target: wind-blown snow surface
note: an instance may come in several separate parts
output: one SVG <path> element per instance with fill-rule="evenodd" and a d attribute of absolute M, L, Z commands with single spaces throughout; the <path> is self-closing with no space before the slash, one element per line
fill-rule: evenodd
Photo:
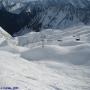
<path fill-rule="evenodd" d="M 90 90 L 90 40 L 89 32 L 90 28 L 89 26 L 80 26 L 82 27 L 77 27 L 71 28 L 67 31 L 68 30 L 64 30 L 63 32 L 59 30 L 45 30 L 40 33 L 37 33 L 33 32 L 29 34 L 27 34 L 23 36 L 23 40 L 21 40 L 21 37 L 18 37 L 18 41 L 19 39 L 20 40 L 24 43 L 22 43 L 19 41 L 19 44 L 14 44 L 16 43 L 12 40 L 6 40 L 7 44 L 3 46 L 2 44 L 0 47 L 0 87 L 15 87 L 15 86 L 19 88 L 18 90 Z M 45 38 L 45 46 L 43 49 L 41 46 L 41 41 L 40 43 L 41 36 L 44 32 Z M 29 39 L 31 40 L 25 43 L 24 42 L 25 40 L 29 40 Z M 78 41 L 77 41 L 75 40 L 79 38 L 82 40 Z M 17 39 L 15 39 L 16 40 L 17 42 Z"/>

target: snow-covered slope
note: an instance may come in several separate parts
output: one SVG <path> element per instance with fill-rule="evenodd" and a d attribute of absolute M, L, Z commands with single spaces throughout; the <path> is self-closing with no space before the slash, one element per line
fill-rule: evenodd
<path fill-rule="evenodd" d="M 1 26 L 0 28 L 0 46 L 2 46 L 7 45 L 8 41 L 6 41 L 12 37 L 9 33 L 7 33 Z"/>
<path fill-rule="evenodd" d="M 5 31 L 1 26 L 0 29 L 0 37 L 9 38 L 11 38 L 11 35 Z"/>
<path fill-rule="evenodd" d="M 22 47 L 18 44 L 16 45 L 10 41 L 13 39 L 11 38 L 8 45 L 0 47 L 0 87 L 3 88 L 8 87 L 12 88 L 17 87 L 18 89 L 16 90 L 89 90 L 90 88 L 90 40 L 90 27 L 88 26 L 79 26 L 77 27 L 69 28 L 69 30 L 59 31 L 61 30 L 45 30 L 39 33 L 33 32 L 22 36 L 23 40 L 20 41 L 24 43 L 27 39 L 28 36 L 28 40 L 33 40 L 33 42 L 29 42 L 23 46 L 25 46 L 26 47 Z M 45 43 L 44 48 L 41 47 L 42 43 L 39 41 L 41 41 L 43 36 L 41 35 L 44 35 L 44 39 Z M 76 39 L 78 39 L 78 34 L 80 37 L 80 41 Z M 30 48 L 25 48 L 27 47 L 32 47 Z M 19 39 L 15 39 L 16 41 Z M 31 38 L 35 37 L 34 38 L 34 39 Z"/>
<path fill-rule="evenodd" d="M 89 35 L 90 31 L 90 26 L 86 26 L 80 25 L 82 26 L 73 27 L 67 28 L 69 29 L 64 29 L 63 31 L 58 29 L 45 29 L 40 32 L 31 32 L 27 34 L 17 37 L 18 38 L 18 42 L 20 43 L 17 43 L 21 46 L 28 46 L 29 44 L 30 47 L 34 47 L 32 46 L 37 45 L 34 43 L 38 43 L 36 44 L 39 45 L 41 44 L 42 36 L 46 36 L 43 38 L 45 40 L 45 44 L 51 44 L 51 45 L 56 43 L 57 44 L 64 45 L 65 46 L 70 45 L 70 44 L 73 45 L 75 44 L 76 45 L 77 44 L 76 39 L 79 38 L 84 42 L 79 42 L 79 44 L 85 42 L 90 42 L 89 37 L 90 33 Z M 71 43 L 69 44 L 69 42 L 67 42 L 71 40 L 74 40 L 70 42 L 73 42 L 72 44 Z"/>
<path fill-rule="evenodd" d="M 18 87 L 21 90 L 30 90 L 28 89 L 35 90 L 43 90 L 41 89 L 48 90 L 59 90 L 59 89 L 63 90 L 67 90 L 71 89 L 71 90 L 75 89 L 80 90 L 89 90 L 90 82 L 89 84 L 90 80 L 89 78 L 90 74 L 89 70 L 90 68 L 89 66 L 79 66 L 68 64 L 63 63 L 54 61 L 49 61 L 44 60 L 40 61 L 34 61 L 36 62 L 31 61 L 29 62 L 21 58 L 16 55 L 11 54 L 11 53 L 0 51 L 0 82 L 0 86 L 3 87 L 8 86 L 12 88 L 14 87 Z M 4 54 L 4 58 L 3 56 Z"/>
<path fill-rule="evenodd" d="M 58 28 L 63 29 L 67 27 L 74 26 L 78 24 L 82 24 L 82 23 L 77 17 L 75 14 L 77 14 L 73 11 L 75 11 L 75 8 L 73 6 L 67 5 L 61 10 L 61 8 L 57 9 L 57 7 L 52 7 L 46 10 L 45 13 L 41 14 L 42 16 L 41 21 L 40 19 L 40 23 L 42 23 L 42 28 L 53 28 L 54 30 L 54 28 L 58 29 L 60 29 Z"/>

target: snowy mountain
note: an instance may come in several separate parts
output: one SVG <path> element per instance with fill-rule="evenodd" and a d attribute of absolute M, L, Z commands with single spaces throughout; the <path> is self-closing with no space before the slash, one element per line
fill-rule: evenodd
<path fill-rule="evenodd" d="M 14 15 L 14 16 L 17 15 L 19 16 L 19 18 L 14 18 L 16 19 L 12 21 L 15 21 L 14 25 L 17 25 L 12 29 L 16 29 L 16 31 L 14 31 L 11 33 L 10 34 L 14 35 L 12 34 L 22 35 L 22 30 L 24 30 L 23 32 L 25 33 L 26 30 L 26 33 L 32 31 L 39 31 L 43 29 L 64 29 L 69 27 L 76 26 L 79 24 L 82 25 L 82 24 L 86 25 L 88 24 L 89 26 L 90 22 L 90 1 L 86 0 L 39 0 L 31 1 L 33 0 L 23 1 L 19 0 L 15 1 L 6 0 L 2 0 L 0 4 L 0 7 L 3 7 L 8 12 Z M 8 31 L 9 29 L 12 30 L 9 28 L 3 28 Z M 22 18 L 26 20 L 21 20 Z M 16 21 L 21 21 L 19 23 Z M 19 26 L 21 28 L 18 28 L 18 24 Z M 20 20 L 19 19 L 20 17 Z"/>
<path fill-rule="evenodd" d="M 79 7 L 75 5 L 77 4 L 75 3 L 74 2 L 74 0 L 69 1 L 65 0 L 67 1 L 63 0 L 65 1 L 59 0 L 46 0 L 45 2 L 44 0 L 44 5 L 41 6 L 43 7 L 38 6 L 35 8 L 38 8 L 37 13 L 36 11 L 37 15 L 32 20 L 29 25 L 31 25 L 29 26 L 34 28 L 32 29 L 41 28 L 54 28 L 59 29 L 57 28 L 61 29 L 69 27 L 74 25 L 74 26 L 78 24 L 88 24 L 90 21 L 90 16 L 89 18 L 90 12 L 90 8 L 88 8 L 89 2 L 85 0 L 81 1 L 83 0 L 78 0 L 77 3 L 79 4 L 80 1 L 81 3 L 80 3 Z M 83 6 L 83 4 L 81 4 L 84 3 L 84 6 L 85 7 L 80 7 L 82 6 Z M 72 2 L 75 4 L 73 6 Z"/>
<path fill-rule="evenodd" d="M 90 0 L 38 0 L 34 1 L 28 0 L 0 0 L 0 54 L 0 89 L 23 90 L 90 90 Z M 18 35 L 22 35 L 23 36 L 18 36 Z M 16 37 L 11 37 L 14 36 Z"/>
<path fill-rule="evenodd" d="M 43 28 L 46 29 L 50 28 L 55 29 L 64 29 L 69 27 L 76 26 L 79 24 L 81 25 L 82 24 L 89 24 L 90 20 L 90 10 L 89 12 L 90 8 L 87 6 L 89 6 L 89 2 L 85 0 L 81 1 L 83 0 L 77 0 L 76 2 L 73 0 L 65 0 L 67 1 L 63 0 L 44 0 L 43 2 L 43 0 L 37 3 L 37 1 L 34 6 L 32 7 L 34 7 L 31 11 L 32 14 L 33 12 L 35 16 L 34 17 L 30 22 L 31 23 L 27 25 L 33 30 L 38 31 Z"/>

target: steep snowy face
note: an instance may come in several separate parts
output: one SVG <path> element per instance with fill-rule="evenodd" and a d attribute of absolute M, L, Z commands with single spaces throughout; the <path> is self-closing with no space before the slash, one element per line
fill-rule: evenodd
<path fill-rule="evenodd" d="M 29 26 L 34 30 L 41 28 L 49 28 L 62 29 L 72 26 L 74 26 L 78 24 L 88 24 L 90 21 L 90 8 L 87 6 L 89 6 L 89 2 L 86 0 L 41 0 L 41 2 L 44 2 L 42 4 L 38 6 L 36 3 L 37 8 L 34 8 L 33 10 L 36 14 L 35 16 L 30 23 Z M 37 31 L 39 31 L 38 29 Z"/>
<path fill-rule="evenodd" d="M 48 8 L 45 12 L 44 15 L 42 15 L 40 22 L 41 24 L 42 22 L 42 27 L 45 28 L 49 28 L 47 27 L 52 28 L 61 28 L 61 29 L 65 28 L 69 26 L 76 25 L 74 24 L 80 23 L 80 21 L 77 17 L 76 15 L 76 11 L 74 7 L 70 4 L 68 4 L 62 8 L 61 6 L 61 8 L 53 7 Z"/>

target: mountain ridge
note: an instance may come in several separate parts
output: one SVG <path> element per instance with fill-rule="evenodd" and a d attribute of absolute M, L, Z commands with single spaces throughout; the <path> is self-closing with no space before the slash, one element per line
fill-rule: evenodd
<path fill-rule="evenodd" d="M 5 4 L 5 0 L 2 4 L 2 5 L 6 10 L 7 12 L 11 12 L 10 13 L 19 15 L 21 18 L 24 13 L 25 17 L 21 19 L 28 18 L 22 23 L 26 23 L 20 26 L 22 27 L 20 28 L 14 32 L 13 32 L 12 36 L 15 33 L 21 32 L 21 30 L 25 30 L 28 29 L 28 30 L 28 31 L 34 30 L 32 31 L 37 31 L 37 32 L 43 29 L 49 29 L 47 28 L 56 29 L 63 29 L 74 26 L 78 24 L 86 24 L 84 25 L 90 24 L 90 1 L 86 0 L 75 0 L 77 1 L 71 0 L 37 0 L 33 1 L 25 1 L 27 2 L 21 1 L 11 3 L 11 8 L 9 4 Z M 20 24 L 23 22 L 18 23 Z M 31 29 L 29 30 L 28 27 L 29 28 Z M 11 0 L 7 0 L 9 1 Z M 28 23 L 27 21 L 28 19 Z M 9 8 L 6 8 L 7 7 Z M 19 22 L 19 19 L 18 20 Z M 26 32 L 27 34 L 27 31 Z"/>

